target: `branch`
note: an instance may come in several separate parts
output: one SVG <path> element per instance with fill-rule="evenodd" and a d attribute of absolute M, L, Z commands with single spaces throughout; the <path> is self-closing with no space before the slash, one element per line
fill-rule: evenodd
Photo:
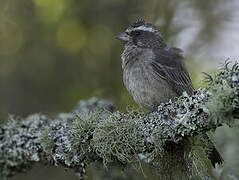
<path fill-rule="evenodd" d="M 231 67 L 226 64 L 223 68 L 219 69 L 214 76 L 209 75 L 205 79 L 209 81 L 208 89 L 199 89 L 191 96 L 184 94 L 173 102 L 171 101 L 159 105 L 158 110 L 147 114 L 143 114 L 135 111 L 125 113 L 114 110 L 114 106 L 111 102 L 94 98 L 87 101 L 81 101 L 72 113 L 63 113 L 52 119 L 45 115 L 39 114 L 31 115 L 23 119 L 14 116 L 10 116 L 7 122 L 0 126 L 0 179 L 5 180 L 19 172 L 26 171 L 36 162 L 52 165 L 59 165 L 73 169 L 84 179 L 86 166 L 95 161 L 102 162 L 106 165 L 112 162 L 115 162 L 124 166 L 130 163 L 139 164 L 142 160 L 155 168 L 161 178 L 165 179 L 169 179 L 176 175 L 183 178 L 188 179 L 193 178 L 202 179 L 209 175 L 208 168 L 204 168 L 209 166 L 207 156 L 208 150 L 207 143 L 201 139 L 207 131 L 214 130 L 218 127 L 224 124 L 233 126 L 235 118 L 239 117 L 239 73 L 237 64 Z"/>

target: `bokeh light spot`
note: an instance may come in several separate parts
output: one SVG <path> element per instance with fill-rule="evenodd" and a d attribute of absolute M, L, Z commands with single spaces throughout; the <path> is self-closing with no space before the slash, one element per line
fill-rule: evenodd
<path fill-rule="evenodd" d="M 58 22 L 59 18 L 60 19 L 67 8 L 67 7 L 69 0 L 33 0 L 37 8 L 37 12 L 39 16 L 42 21 L 48 24 Z"/>
<path fill-rule="evenodd" d="M 58 29 L 57 34 L 57 44 L 66 50 L 71 53 L 76 53 L 78 52 L 84 47 L 86 39 L 86 33 L 83 26 L 79 24 L 75 21 L 71 20 L 72 21 L 66 21 L 61 24 Z"/>

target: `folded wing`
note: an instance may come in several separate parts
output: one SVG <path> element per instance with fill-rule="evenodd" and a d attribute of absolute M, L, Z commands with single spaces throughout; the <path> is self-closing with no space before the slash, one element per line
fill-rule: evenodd
<path fill-rule="evenodd" d="M 194 90 L 191 79 L 187 70 L 184 64 L 182 55 L 180 50 L 175 48 L 169 48 L 167 47 L 163 49 L 154 49 L 155 58 L 151 61 L 149 62 L 153 70 L 154 77 L 157 79 L 158 78 L 162 78 L 166 80 L 175 92 L 179 95 L 181 95 L 185 90 L 188 94 L 192 94 Z"/>

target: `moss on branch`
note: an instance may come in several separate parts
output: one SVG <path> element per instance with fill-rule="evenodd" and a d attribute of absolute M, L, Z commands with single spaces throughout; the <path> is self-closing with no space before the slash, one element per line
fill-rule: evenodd
<path fill-rule="evenodd" d="M 209 82 L 208 89 L 199 89 L 191 96 L 184 94 L 175 101 L 161 104 L 156 111 L 146 114 L 142 114 L 136 111 L 124 113 L 115 110 L 114 106 L 111 102 L 94 98 L 87 101 L 81 101 L 72 113 L 67 113 L 59 114 L 56 118 L 52 119 L 44 115 L 39 114 L 31 115 L 25 118 L 9 117 L 8 121 L 0 126 L 0 179 L 5 180 L 9 177 L 19 172 L 26 171 L 36 162 L 40 162 L 52 165 L 60 165 L 65 167 L 74 169 L 83 179 L 85 172 L 85 168 L 91 163 L 97 161 L 106 164 L 114 162 L 124 165 L 131 163 L 138 164 L 142 161 L 151 165 L 158 172 L 161 179 L 169 179 L 177 177 L 179 179 L 205 179 L 209 176 L 210 164 L 207 155 L 209 148 L 207 142 L 202 140 L 205 133 L 225 124 L 233 126 L 235 119 L 239 114 L 239 77 L 238 64 L 231 67 L 225 66 L 217 71 L 214 75 L 210 75 L 206 78 Z"/>

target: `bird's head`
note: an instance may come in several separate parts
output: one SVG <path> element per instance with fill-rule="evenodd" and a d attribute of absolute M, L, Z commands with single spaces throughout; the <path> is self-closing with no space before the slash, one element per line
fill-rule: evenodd
<path fill-rule="evenodd" d="M 133 44 L 139 47 L 151 47 L 158 46 L 161 44 L 163 44 L 163 40 L 160 33 L 159 29 L 154 26 L 153 24 L 146 22 L 142 19 L 138 19 L 125 30 L 126 31 L 117 35 L 116 34 L 116 38 L 124 41 L 130 44 Z"/>

